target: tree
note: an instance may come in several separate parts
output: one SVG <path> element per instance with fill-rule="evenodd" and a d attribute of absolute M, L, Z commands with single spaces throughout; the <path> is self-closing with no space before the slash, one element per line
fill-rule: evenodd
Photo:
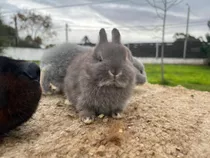
<path fill-rule="evenodd" d="M 174 6 L 182 2 L 182 0 L 161 0 L 163 1 L 157 0 L 146 0 L 147 3 L 154 8 L 158 17 L 163 21 L 162 28 L 162 38 L 161 55 L 161 82 L 163 83 L 165 82 L 164 75 L 164 65 L 163 61 L 164 55 L 164 50 L 165 36 L 165 32 L 166 22 L 167 14 L 168 10 L 172 8 Z"/>
<path fill-rule="evenodd" d="M 94 46 L 96 44 L 91 43 L 88 36 L 84 36 L 81 41 L 82 42 L 81 45 L 90 46 Z"/>
<path fill-rule="evenodd" d="M 91 43 L 88 36 L 84 36 L 82 40 L 83 43 L 84 41 L 84 44 Z"/>
<path fill-rule="evenodd" d="M 50 44 L 46 46 L 45 49 L 51 48 L 57 45 L 53 44 Z"/>
<path fill-rule="evenodd" d="M 12 29 L 12 27 L 5 24 L 1 16 L 0 17 L 0 53 L 2 53 L 3 49 L 3 47 L 8 46 L 14 44 L 15 31 L 13 27 Z"/>
<path fill-rule="evenodd" d="M 208 32 L 206 35 L 206 39 L 209 44 L 210 42 L 210 34 Z"/>
<path fill-rule="evenodd" d="M 208 33 L 204 36 L 206 37 L 206 41 L 202 40 L 202 44 L 201 51 L 205 53 L 207 57 L 207 62 L 210 67 L 210 34 Z"/>
<path fill-rule="evenodd" d="M 204 51 L 206 54 L 208 58 L 208 65 L 210 65 L 210 34 L 208 33 L 207 32 L 206 37 L 207 42 L 204 42 L 204 50 L 206 51 Z M 207 24 L 209 29 L 210 29 L 210 19 Z"/>
<path fill-rule="evenodd" d="M 3 47 L 3 42 L 0 37 L 0 52 L 1 54 L 3 50 L 2 45 Z M 1 27 L 3 23 L 1 16 L 0 17 L 0 29 Z M 0 31 L 1 31 L 2 30 L 0 30 Z"/>
<path fill-rule="evenodd" d="M 19 12 L 15 15 L 17 18 L 18 28 L 19 32 L 23 32 L 26 33 L 26 36 L 30 36 L 32 40 L 32 41 L 37 42 L 40 44 L 42 44 L 42 40 L 48 38 L 50 38 L 56 35 L 56 32 L 52 30 L 53 26 L 53 25 L 51 17 L 48 15 L 42 15 L 31 10 L 24 10 Z"/>
<path fill-rule="evenodd" d="M 14 28 L 4 23 L 4 22 L 1 17 L 0 15 L 0 52 L 2 52 L 4 47 L 12 46 L 16 46 L 15 40 L 16 36 L 16 32 Z M 19 42 L 18 43 L 18 47 L 27 47 L 36 48 L 40 48 L 40 45 L 42 42 L 41 38 L 38 35 L 33 41 L 32 38 L 30 36 L 26 36 L 25 39 L 20 39 L 22 38 L 18 37 L 17 38 Z"/>
<path fill-rule="evenodd" d="M 0 38 L 0 55 L 3 51 L 3 42 Z"/>
<path fill-rule="evenodd" d="M 186 38 L 186 34 L 184 33 L 175 33 L 173 37 L 175 40 L 175 42 L 184 42 Z M 188 41 L 192 41 L 197 42 L 195 41 L 200 42 L 201 42 L 200 38 L 202 37 L 197 38 L 193 36 L 188 34 Z"/>

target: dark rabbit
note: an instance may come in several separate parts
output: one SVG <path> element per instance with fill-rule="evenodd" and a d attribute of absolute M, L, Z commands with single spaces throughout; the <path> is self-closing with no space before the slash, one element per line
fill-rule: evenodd
<path fill-rule="evenodd" d="M 40 69 L 37 64 L 21 60 L 17 60 L 6 57 L 0 56 L 0 134 L 3 134 L 19 126 L 30 119 L 35 112 L 38 106 L 41 95 L 41 88 L 39 83 L 40 75 Z"/>
<path fill-rule="evenodd" d="M 70 64 L 67 70 L 66 76 L 64 80 L 64 88 L 65 94 L 67 98 L 76 108 L 82 121 L 86 123 L 91 123 L 97 115 L 104 114 L 102 115 L 111 116 L 118 119 L 132 93 L 133 89 L 135 85 L 135 68 L 131 60 L 129 59 L 131 54 L 127 50 L 121 43 L 120 34 L 118 30 L 115 27 L 112 31 L 112 42 L 108 42 L 106 33 L 105 29 L 101 29 L 99 33 L 99 42 L 92 52 L 79 54 L 74 59 Z"/>

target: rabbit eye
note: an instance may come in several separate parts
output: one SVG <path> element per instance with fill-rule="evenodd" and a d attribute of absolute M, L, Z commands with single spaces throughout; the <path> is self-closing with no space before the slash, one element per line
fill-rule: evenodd
<path fill-rule="evenodd" d="M 102 62 L 102 58 L 99 58 L 98 61 L 101 62 Z"/>
<path fill-rule="evenodd" d="M 102 62 L 103 60 L 102 53 L 100 51 L 96 51 L 93 56 L 94 60 L 98 62 Z"/>
<path fill-rule="evenodd" d="M 143 72 L 144 71 L 140 70 L 140 73 L 143 74 Z"/>
<path fill-rule="evenodd" d="M 98 61 L 101 62 L 103 61 L 103 59 L 101 55 L 99 56 L 98 57 Z"/>

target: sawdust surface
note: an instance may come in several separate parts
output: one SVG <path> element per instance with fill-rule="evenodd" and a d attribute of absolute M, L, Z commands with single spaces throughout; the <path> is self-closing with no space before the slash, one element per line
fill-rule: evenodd
<path fill-rule="evenodd" d="M 0 157 L 11 158 L 9 157 L 26 158 L 41 157 L 60 158 L 64 157 L 75 158 L 98 158 L 102 157 L 113 158 L 137 158 L 135 157 L 146 158 L 154 157 L 161 158 L 172 158 L 176 157 L 191 158 L 210 158 L 210 93 L 186 89 L 180 86 L 174 87 L 166 87 L 158 85 L 152 85 L 148 83 L 144 85 L 136 87 L 133 95 L 127 107 L 124 112 L 124 117 L 120 120 L 115 120 L 111 118 L 97 118 L 93 124 L 89 125 L 85 125 L 80 121 L 76 112 L 71 106 L 65 104 L 65 99 L 62 95 L 46 96 L 42 96 L 39 107 L 33 118 L 22 126 L 9 133 L 9 135 L 1 139 L 0 146 Z"/>

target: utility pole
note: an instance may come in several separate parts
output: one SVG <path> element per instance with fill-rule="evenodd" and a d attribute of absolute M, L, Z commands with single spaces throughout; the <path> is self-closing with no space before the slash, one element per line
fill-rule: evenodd
<path fill-rule="evenodd" d="M 186 56 L 187 47 L 188 33 L 189 25 L 190 11 L 190 7 L 188 3 L 186 5 L 188 6 L 188 10 L 187 19 L 186 31 L 186 35 L 184 43 L 183 57 L 185 60 Z"/>
<path fill-rule="evenodd" d="M 68 42 L 68 24 L 66 22 L 66 32 L 65 30 L 66 34 L 66 42 Z"/>
<path fill-rule="evenodd" d="M 15 44 L 17 48 L 18 45 L 18 34 L 17 21 L 17 17 L 15 15 L 14 19 L 15 25 Z"/>
<path fill-rule="evenodd" d="M 161 81 L 163 84 L 165 80 L 164 77 L 164 52 L 165 38 L 165 31 L 166 23 L 167 11 L 166 7 L 167 9 L 167 4 L 165 0 L 164 6 L 165 10 L 164 8 L 163 20 L 162 35 L 162 40 L 161 55 Z"/>

